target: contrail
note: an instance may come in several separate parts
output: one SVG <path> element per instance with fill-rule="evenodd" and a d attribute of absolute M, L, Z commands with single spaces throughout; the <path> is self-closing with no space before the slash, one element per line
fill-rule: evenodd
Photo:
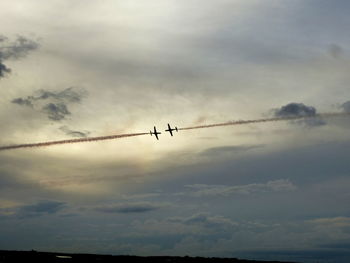
<path fill-rule="evenodd" d="M 0 147 L 0 151 L 4 150 L 8 150 L 22 148 L 27 148 L 42 147 L 56 145 L 63 144 L 67 144 L 85 142 L 89 142 L 107 140 L 117 139 L 121 138 L 138 136 L 145 135 L 149 134 L 150 133 L 132 133 L 130 134 L 126 134 L 114 135 L 95 137 L 84 138 L 72 139 L 55 141 L 43 142 L 39 143 L 25 144 L 12 145 L 6 146 L 2 146 Z"/>
<path fill-rule="evenodd" d="M 189 127 L 179 128 L 179 130 L 187 130 L 198 129 L 216 127 L 223 126 L 238 125 L 242 125 L 254 123 L 272 122 L 281 121 L 291 120 L 306 119 L 310 119 L 319 117 L 326 118 L 332 117 L 349 116 L 350 114 L 350 113 L 324 113 L 322 114 L 318 114 L 306 116 L 297 116 L 283 117 L 267 118 L 263 119 L 245 120 L 233 121 L 221 123 L 212 124 L 195 126 Z"/>
<path fill-rule="evenodd" d="M 204 125 L 195 126 L 179 128 L 178 130 L 187 130 L 207 128 L 224 126 L 237 125 L 242 125 L 254 123 L 272 122 L 281 121 L 316 118 L 320 117 L 325 118 L 333 117 L 350 116 L 350 113 L 324 113 L 322 114 L 318 114 L 306 116 L 302 116 L 280 117 L 271 118 L 248 120 L 243 120 L 220 123 Z M 5 146 L 0 146 L 0 151 L 7 150 L 23 148 L 29 148 L 50 146 L 55 145 L 76 143 L 97 141 L 117 139 L 121 138 L 130 137 L 140 136 L 149 134 L 148 132 L 144 133 L 135 133 L 115 135 L 104 136 L 73 139 L 53 141 L 36 143 L 26 144 L 21 144 Z"/>

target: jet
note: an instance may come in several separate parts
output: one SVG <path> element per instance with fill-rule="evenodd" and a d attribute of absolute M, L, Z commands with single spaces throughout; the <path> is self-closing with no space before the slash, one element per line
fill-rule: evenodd
<path fill-rule="evenodd" d="M 174 131 L 178 132 L 178 128 L 177 127 L 173 128 L 172 129 L 168 123 L 168 128 L 169 129 L 165 130 L 165 131 L 170 133 L 172 137 L 173 135 L 173 131 Z"/>
<path fill-rule="evenodd" d="M 150 133 L 151 137 L 152 135 L 156 135 L 154 136 L 158 139 L 156 140 L 159 140 L 158 135 L 162 133 L 161 132 L 157 132 L 155 125 L 154 127 L 154 131 L 152 132 L 151 130 Z"/>

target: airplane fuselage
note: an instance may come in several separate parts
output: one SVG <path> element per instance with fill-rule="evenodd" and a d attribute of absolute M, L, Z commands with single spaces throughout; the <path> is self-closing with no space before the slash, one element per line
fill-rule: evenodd
<path fill-rule="evenodd" d="M 152 135 L 156 135 L 155 136 L 158 141 L 159 139 L 158 135 L 162 133 L 157 131 L 155 125 L 154 127 L 154 131 L 152 132 L 151 130 L 150 133 L 151 137 Z"/>
<path fill-rule="evenodd" d="M 172 137 L 173 135 L 173 131 L 174 131 L 178 132 L 178 128 L 177 127 L 173 128 L 170 127 L 170 124 L 168 124 L 168 129 L 164 131 L 171 133 L 170 134 Z"/>

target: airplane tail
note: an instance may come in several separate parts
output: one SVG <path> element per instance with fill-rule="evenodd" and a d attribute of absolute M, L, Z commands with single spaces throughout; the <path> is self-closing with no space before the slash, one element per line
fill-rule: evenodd
<path fill-rule="evenodd" d="M 175 129 L 178 133 L 178 128 L 176 127 L 175 128 Z"/>

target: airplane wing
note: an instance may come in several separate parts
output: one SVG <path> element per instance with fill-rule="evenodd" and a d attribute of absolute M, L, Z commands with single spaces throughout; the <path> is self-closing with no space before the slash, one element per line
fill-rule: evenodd
<path fill-rule="evenodd" d="M 168 129 L 164 131 L 168 131 L 169 132 L 171 136 L 173 136 L 173 132 L 172 134 L 173 129 L 171 128 L 169 122 L 168 125 Z"/>
<path fill-rule="evenodd" d="M 161 133 L 159 132 L 157 132 L 155 125 L 154 128 L 154 134 L 157 139 L 158 140 L 159 140 L 158 135 L 159 134 Z"/>

